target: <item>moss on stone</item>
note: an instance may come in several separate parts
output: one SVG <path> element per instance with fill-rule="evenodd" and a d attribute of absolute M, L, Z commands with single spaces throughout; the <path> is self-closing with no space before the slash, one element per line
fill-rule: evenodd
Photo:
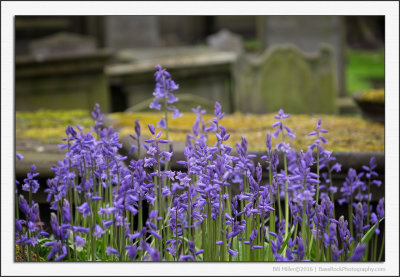
<path fill-rule="evenodd" d="M 16 139 L 36 139 L 44 143 L 57 143 L 61 142 L 61 138 L 65 136 L 65 130 L 68 125 L 75 126 L 78 124 L 86 130 L 94 123 L 93 119 L 90 116 L 89 112 L 85 110 L 40 110 L 33 112 L 16 112 Z"/>
<path fill-rule="evenodd" d="M 290 143 L 296 150 L 305 149 L 309 145 L 313 143 L 313 138 L 307 134 L 315 129 L 318 119 L 321 118 L 323 128 L 328 129 L 329 133 L 325 136 L 329 141 L 325 149 L 343 152 L 356 151 L 384 151 L 384 125 L 367 121 L 360 118 L 347 116 L 319 115 L 293 115 L 285 121 L 289 127 L 291 127 L 296 134 L 296 139 Z M 267 131 L 273 132 L 271 126 L 275 121 L 273 114 L 254 115 L 235 113 L 237 114 L 227 115 L 222 119 L 221 124 L 226 127 L 231 136 L 227 144 L 233 147 L 240 141 L 242 135 L 248 139 L 248 150 L 261 151 L 265 150 L 265 142 Z M 142 133 L 146 136 L 151 136 L 146 125 L 150 123 L 156 126 L 158 121 L 162 116 L 162 113 L 113 113 L 108 116 L 114 121 L 113 126 L 120 129 L 120 135 L 123 136 L 134 132 L 134 121 L 138 118 L 142 126 Z M 187 132 L 191 132 L 193 124 L 195 120 L 195 115 L 187 112 L 184 116 L 176 119 L 169 119 L 170 129 L 170 140 L 175 141 L 185 141 Z M 205 122 L 210 122 L 214 116 L 207 114 L 203 116 Z M 216 140 L 215 136 L 209 136 L 210 143 L 214 143 Z M 276 138 L 273 142 L 277 143 Z"/>
<path fill-rule="evenodd" d="M 291 115 L 286 122 L 296 134 L 296 138 L 291 144 L 297 149 L 304 149 L 314 141 L 306 135 L 315 128 L 318 118 L 322 118 L 322 126 L 330 131 L 326 136 L 329 141 L 325 148 L 336 151 L 384 151 L 384 125 L 367 121 L 360 118 L 346 116 L 318 115 Z M 65 134 L 65 129 L 67 125 L 75 126 L 79 123 L 87 132 L 93 123 L 88 111 L 80 110 L 61 111 L 42 110 L 34 112 L 16 112 L 16 139 L 36 139 L 45 143 L 60 143 Z M 244 136 L 249 140 L 249 150 L 264 151 L 267 131 L 273 132 L 271 126 L 275 120 L 272 114 L 257 115 L 236 113 L 231 115 L 226 115 L 221 122 L 231 134 L 228 144 L 233 147 Z M 142 126 L 143 135 L 150 136 L 147 126 L 150 122 L 156 126 L 163 113 L 114 113 L 107 116 L 113 121 L 113 126 L 119 130 L 121 136 L 133 133 L 135 119 L 139 119 Z M 170 128 L 170 140 L 175 141 L 185 141 L 187 133 L 191 132 L 196 115 L 186 112 L 183 117 L 169 120 Z M 207 114 L 203 117 L 206 122 L 211 122 L 213 115 Z M 209 139 L 212 144 L 216 141 L 215 136 L 210 135 Z"/>
<path fill-rule="evenodd" d="M 27 250 L 26 247 L 24 253 L 22 249 L 19 245 L 15 244 L 15 261 L 18 262 L 26 262 L 27 252 Z M 46 261 L 43 257 L 37 256 L 36 253 L 35 253 L 31 251 L 30 253 L 31 261 L 36 262 L 42 262 Z"/>
<path fill-rule="evenodd" d="M 362 101 L 380 103 L 384 103 L 385 97 L 384 89 L 373 89 L 371 90 L 367 90 L 357 95 L 357 98 Z"/>

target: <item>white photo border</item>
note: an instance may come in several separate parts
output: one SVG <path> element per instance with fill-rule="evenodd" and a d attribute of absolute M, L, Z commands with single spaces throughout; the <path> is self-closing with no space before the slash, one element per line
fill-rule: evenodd
<path fill-rule="evenodd" d="M 176 276 L 185 275 L 299 275 L 399 275 L 399 121 L 399 3 L 395 1 L 246 1 L 129 1 L 92 1 L 18 1 L 12 2 L 2 1 L 1 8 L 1 158 L 1 275 L 32 275 L 44 276 L 75 275 L 94 275 L 98 276 L 117 275 L 172 275 Z M 243 262 L 223 263 L 105 263 L 15 263 L 13 254 L 14 220 L 12 211 L 13 197 L 14 167 L 15 163 L 14 142 L 14 20 L 15 15 L 385 15 L 385 95 L 386 107 L 385 140 L 385 167 L 386 196 L 385 200 L 386 228 L 386 261 L 382 263 L 272 263 L 247 263 Z M 295 271 L 273 271 L 273 267 L 292 266 Z M 302 271 L 302 267 L 314 267 L 316 271 Z M 337 268 L 330 271 L 321 271 L 321 268 Z M 384 271 L 376 271 L 380 267 Z"/>

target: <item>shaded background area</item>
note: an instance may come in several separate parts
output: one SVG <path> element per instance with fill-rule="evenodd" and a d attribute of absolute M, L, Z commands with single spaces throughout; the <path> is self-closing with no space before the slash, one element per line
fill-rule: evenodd
<path fill-rule="evenodd" d="M 44 16 L 17 16 L 15 21 L 16 85 L 16 110 L 90 108 L 98 101 L 106 112 L 123 111 L 134 106 L 134 110 L 143 110 L 147 100 L 152 97 L 154 64 L 160 63 L 169 69 L 182 88 L 178 93 L 197 97 L 192 106 L 197 103 L 212 106 L 214 101 L 220 101 L 227 112 L 239 111 L 253 113 L 275 112 L 280 107 L 295 113 L 307 113 L 360 114 L 360 110 L 351 96 L 362 91 L 384 87 L 384 16 Z M 80 97 L 79 103 L 73 100 Z"/>

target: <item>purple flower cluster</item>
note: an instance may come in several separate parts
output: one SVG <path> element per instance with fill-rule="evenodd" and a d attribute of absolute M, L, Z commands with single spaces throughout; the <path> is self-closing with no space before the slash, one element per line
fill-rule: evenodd
<path fill-rule="evenodd" d="M 377 165 L 373 158 L 360 174 L 351 168 L 341 189 L 342 197 L 338 203 L 354 204 L 355 214 L 351 211 L 347 221 L 343 215 L 336 219 L 334 212 L 334 195 L 337 191 L 331 180 L 331 172 L 342 170 L 339 163 L 331 164 L 335 159 L 321 146 L 328 142 L 321 134 L 329 132 L 321 127 L 321 119 L 310 136 L 317 136 L 313 144 L 305 151 L 296 152 L 285 138 L 295 139 L 295 133 L 282 121 L 290 116 L 281 109 L 275 117 L 278 121 L 271 127 L 276 129 L 272 136 L 268 131 L 266 139 L 266 155 L 261 157 L 262 163 L 255 163 L 256 156 L 248 151 L 248 142 L 244 136 L 234 149 L 226 144 L 230 137 L 228 130 L 221 124 L 224 117 L 221 105 L 217 102 L 214 109 L 214 119 L 210 122 L 203 122 L 202 115 L 206 112 L 199 107 L 192 110 L 197 116 L 192 131 L 187 137 L 183 160 L 176 162 L 185 169 L 176 172 L 167 166 L 173 155 L 173 150 L 165 151 L 159 144 L 169 144 L 158 128 L 164 129 L 166 116 L 156 126 L 147 124 L 152 137 L 141 138 L 141 126 L 136 120 L 132 139 L 137 142 L 131 149 L 131 154 L 137 149 L 136 158 L 128 161 L 128 157 L 119 154 L 121 146 L 118 133 L 111 128 L 103 128 L 103 116 L 97 104 L 92 113 L 95 122 L 93 130 L 86 133 L 80 126 L 66 128 L 66 142 L 59 149 L 66 149 L 65 158 L 52 167 L 54 178 L 48 180 L 45 191 L 52 211 L 50 223 L 51 235 L 44 245 L 48 248 L 48 260 L 79 260 L 202 261 L 270 260 L 287 261 L 321 260 L 323 256 L 331 261 L 358 261 L 366 258 L 366 247 L 361 241 L 372 223 L 378 236 L 380 232 L 377 224 L 384 218 L 384 203 L 382 198 L 374 211 L 370 205 L 370 195 L 365 193 L 369 184 L 381 185 L 375 170 Z M 21 212 L 25 218 L 16 220 L 17 243 L 25 245 L 36 245 L 38 237 L 48 235 L 39 228 L 39 205 L 20 196 L 18 203 Z M 172 92 L 178 89 L 170 74 L 160 66 L 155 74 L 156 86 L 154 93 L 155 100 L 150 104 L 150 108 L 161 109 L 162 104 L 176 116 L 181 113 L 172 105 L 177 99 Z M 33 165 L 22 185 L 23 190 L 36 193 L 39 187 L 36 170 Z M 217 140 L 212 146 L 208 142 L 209 136 L 215 136 Z M 285 199 L 284 214 L 280 200 L 284 195 Z M 278 139 L 281 133 L 281 139 L 274 147 L 273 138 Z M 313 149 L 318 149 L 318 157 L 313 156 Z M 280 154 L 284 157 L 282 170 Z M 146 150 L 144 154 L 139 154 L 142 147 Z M 262 176 L 265 172 L 268 177 L 266 181 Z"/>
<path fill-rule="evenodd" d="M 27 176 L 23 181 L 22 190 L 28 192 L 29 198 L 28 202 L 21 194 L 16 200 L 16 211 L 15 228 L 16 244 L 21 245 L 23 250 L 27 247 L 28 262 L 30 259 L 30 255 L 31 247 L 38 247 L 38 239 L 42 237 L 47 237 L 49 234 L 43 230 L 43 224 L 40 220 L 40 215 L 39 204 L 32 200 L 32 194 L 36 194 L 40 186 L 38 180 L 34 179 L 40 174 L 36 172 L 36 166 L 33 164 L 30 171 Z M 24 157 L 20 154 L 17 154 L 17 159 L 21 161 Z M 16 181 L 16 185 L 20 185 L 20 181 Z M 18 194 L 18 189 L 16 189 L 16 198 Z"/>
<path fill-rule="evenodd" d="M 172 92 L 179 89 L 179 85 L 174 82 L 171 77 L 171 74 L 159 65 L 156 66 L 157 71 L 154 75 L 156 84 L 153 94 L 155 98 L 153 102 L 150 103 L 149 107 L 152 109 L 160 110 L 164 104 L 164 109 L 169 110 L 167 111 L 172 111 L 172 118 L 176 118 L 182 116 L 182 115 L 179 111 L 173 104 L 179 100 Z M 166 123 L 167 118 L 164 116 L 158 123 L 157 127 L 165 129 L 167 124 Z"/>

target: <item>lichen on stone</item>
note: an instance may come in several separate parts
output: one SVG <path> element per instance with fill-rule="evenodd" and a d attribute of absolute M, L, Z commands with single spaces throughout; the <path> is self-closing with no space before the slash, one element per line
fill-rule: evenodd
<path fill-rule="evenodd" d="M 65 128 L 69 125 L 74 127 L 78 124 L 83 127 L 86 132 L 93 123 L 93 119 L 90 116 L 89 112 L 85 110 L 40 110 L 36 111 L 23 111 L 16 112 L 16 139 L 36 139 L 44 143 L 57 143 L 61 142 L 61 138 L 65 136 Z"/>
<path fill-rule="evenodd" d="M 313 138 L 309 137 L 308 133 L 313 131 L 319 118 L 323 119 L 322 122 L 324 128 L 330 131 L 325 137 L 329 140 L 326 149 L 330 150 L 343 152 L 360 151 L 384 151 L 384 125 L 376 123 L 369 122 L 358 117 L 325 115 L 305 115 L 300 114 L 292 116 L 286 120 L 286 124 L 291 127 L 296 134 L 296 138 L 291 143 L 294 148 L 298 150 L 304 150 L 309 145 L 313 144 Z M 227 144 L 233 147 L 240 142 L 242 135 L 248 139 L 248 149 L 254 151 L 261 151 L 265 150 L 265 143 L 266 135 L 268 131 L 272 132 L 272 125 L 275 121 L 273 114 L 261 114 L 259 115 L 234 113 L 236 114 L 226 115 L 221 121 L 221 125 L 225 126 L 231 136 Z M 134 121 L 138 118 L 142 126 L 146 126 L 151 123 L 156 126 L 163 113 L 113 113 L 108 116 L 114 121 L 113 126 L 120 129 L 120 136 L 128 135 L 133 132 Z M 185 113 L 182 117 L 169 120 L 169 131 L 170 140 L 175 141 L 185 141 L 187 132 L 191 132 L 196 115 L 190 113 Z M 203 117 L 205 122 L 211 122 L 213 115 L 205 114 Z M 216 137 L 210 134 L 208 137 L 211 144 L 216 142 Z M 150 136 L 150 132 L 146 128 L 142 128 L 144 136 Z M 277 144 L 278 140 L 273 141 Z"/>
<path fill-rule="evenodd" d="M 367 90 L 361 93 L 357 97 L 358 99 L 362 101 L 380 103 L 384 103 L 385 99 L 385 96 L 384 89 L 373 89 L 371 90 Z"/>

